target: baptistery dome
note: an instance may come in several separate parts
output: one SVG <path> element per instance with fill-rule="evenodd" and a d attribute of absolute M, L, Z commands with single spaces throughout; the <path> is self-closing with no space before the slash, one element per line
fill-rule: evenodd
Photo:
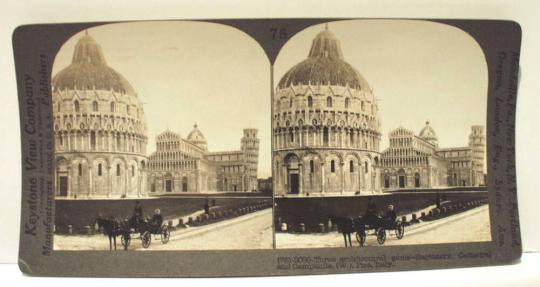
<path fill-rule="evenodd" d="M 92 89 L 99 90 L 108 90 L 131 95 L 135 94 L 133 88 L 123 76 L 107 65 L 106 61 L 101 48 L 90 35 L 86 34 L 77 42 L 73 55 L 71 64 L 59 72 L 52 80 L 52 85 L 55 90 L 67 90 L 65 89 L 78 90 Z"/>
<path fill-rule="evenodd" d="M 56 196 L 65 197 L 120 197 L 143 196 L 146 192 L 146 161 L 147 129 L 142 105 L 130 83 L 119 73 L 107 65 L 100 45 L 86 32 L 78 41 L 73 52 L 72 63 L 52 77 L 52 100 L 54 124 L 56 170 Z"/>
<path fill-rule="evenodd" d="M 293 85 L 306 85 L 310 84 L 317 85 L 332 85 L 347 86 L 358 89 L 368 89 L 369 87 L 367 82 L 357 70 L 344 60 L 339 42 L 331 31 L 326 29 L 318 34 L 314 39 L 307 59 L 294 66 L 283 76 L 278 85 L 281 89 Z"/>
<path fill-rule="evenodd" d="M 295 65 L 285 74 L 277 84 L 273 100 L 273 135 L 274 193 L 285 195 L 320 195 L 342 193 L 372 193 L 380 191 L 379 166 L 380 121 L 377 101 L 367 81 L 353 66 L 346 62 L 338 40 L 327 27 L 315 36 L 307 59 Z"/>

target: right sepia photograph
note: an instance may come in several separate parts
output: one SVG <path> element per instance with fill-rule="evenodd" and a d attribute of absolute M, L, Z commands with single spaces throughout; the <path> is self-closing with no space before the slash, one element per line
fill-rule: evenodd
<path fill-rule="evenodd" d="M 487 193 L 486 133 L 488 73 L 485 57 L 480 46 L 469 34 L 455 27 L 431 21 L 403 20 L 344 20 L 314 25 L 292 36 L 281 50 L 273 67 L 272 130 L 272 172 L 273 176 L 275 248 L 355 247 L 478 242 L 492 241 Z"/>

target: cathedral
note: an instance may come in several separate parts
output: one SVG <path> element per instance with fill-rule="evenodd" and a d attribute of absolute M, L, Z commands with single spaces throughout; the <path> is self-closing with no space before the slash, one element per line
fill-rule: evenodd
<path fill-rule="evenodd" d="M 138 197 L 145 195 L 147 160 L 146 153 L 147 131 L 143 108 L 133 88 L 123 76 L 107 65 L 102 49 L 91 36 L 86 33 L 76 44 L 71 64 L 56 74 L 52 80 L 52 99 L 54 123 L 55 154 L 55 193 L 57 197 Z"/>
<path fill-rule="evenodd" d="M 185 140 L 178 134 L 168 130 L 163 132 L 156 137 L 156 151 L 149 156 L 149 171 L 148 178 L 150 193 L 178 193 L 189 192 L 193 193 L 257 191 L 257 174 L 259 143 L 256 129 L 244 129 L 239 151 L 208 152 L 206 139 L 196 124 Z"/>
<path fill-rule="evenodd" d="M 389 137 L 389 148 L 383 151 L 381 159 L 382 177 L 382 185 L 384 190 L 431 188 L 467 186 L 485 186 L 484 169 L 485 136 L 483 126 L 472 126 L 469 138 L 469 145 L 464 147 L 439 148 L 437 135 L 431 124 L 428 121 L 418 135 L 408 129 L 400 127 L 390 132 Z"/>
<path fill-rule="evenodd" d="M 287 71 L 277 85 L 273 99 L 273 154 L 274 194 L 279 195 L 303 195 L 318 196 L 342 194 L 372 194 L 381 191 L 379 146 L 381 138 L 379 112 L 376 98 L 364 77 L 352 66 L 346 62 L 338 40 L 327 27 L 314 38 L 307 58 Z"/>

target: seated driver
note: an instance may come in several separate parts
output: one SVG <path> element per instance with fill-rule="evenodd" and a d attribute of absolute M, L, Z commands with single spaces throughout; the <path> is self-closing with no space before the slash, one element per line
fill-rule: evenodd
<path fill-rule="evenodd" d="M 372 198 L 371 197 L 368 199 L 367 208 L 365 214 L 364 213 L 363 217 L 365 224 L 369 225 L 373 225 L 372 226 L 376 224 L 378 217 L 377 219 L 376 208 L 376 204 L 374 203 Z"/>
<path fill-rule="evenodd" d="M 163 218 L 161 214 L 160 213 L 160 209 L 158 208 L 159 209 L 155 209 L 155 211 L 150 223 L 155 232 L 159 231 L 160 228 L 163 222 Z"/>
<path fill-rule="evenodd" d="M 394 209 L 394 206 L 392 205 L 388 205 L 387 210 L 384 217 L 385 222 L 387 226 L 387 228 L 392 228 L 397 218 L 397 215 Z"/>

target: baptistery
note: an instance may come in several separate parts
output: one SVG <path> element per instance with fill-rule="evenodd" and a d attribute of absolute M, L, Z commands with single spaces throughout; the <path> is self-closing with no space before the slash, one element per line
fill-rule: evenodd
<path fill-rule="evenodd" d="M 295 65 L 283 75 L 276 87 L 273 99 L 273 158 L 274 192 L 278 195 L 290 195 L 317 196 L 347 194 L 371 194 L 380 191 L 379 145 L 381 137 L 378 104 L 372 90 L 365 78 L 350 64 L 346 62 L 338 40 L 327 27 L 313 39 L 307 59 Z"/>
<path fill-rule="evenodd" d="M 107 65 L 101 46 L 86 32 L 75 45 L 71 63 L 52 78 L 52 105 L 54 121 L 55 163 L 55 192 L 57 197 L 87 198 L 92 197 L 137 197 L 146 195 L 145 187 L 147 131 L 142 104 L 130 83 L 119 73 Z"/>

